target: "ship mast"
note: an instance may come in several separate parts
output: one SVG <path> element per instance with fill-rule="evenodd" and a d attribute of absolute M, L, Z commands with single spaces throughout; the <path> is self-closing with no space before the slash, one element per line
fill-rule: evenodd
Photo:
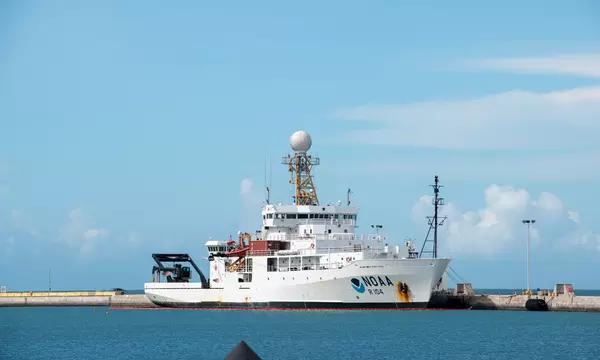
<path fill-rule="evenodd" d="M 313 166 L 320 163 L 319 158 L 308 155 L 307 151 L 311 148 L 312 142 L 310 135 L 304 131 L 296 131 L 290 138 L 290 144 L 294 154 L 282 158 L 282 164 L 287 165 L 290 173 L 290 184 L 294 185 L 295 194 L 293 198 L 295 205 L 319 205 L 319 203 L 311 172 Z"/>
<path fill-rule="evenodd" d="M 437 258 L 438 238 L 437 240 L 438 234 L 438 224 L 439 226 L 438 217 L 438 209 L 440 205 L 443 205 L 443 198 L 439 198 L 439 192 L 440 188 L 438 176 L 436 175 L 434 179 L 434 185 L 430 185 L 434 188 L 434 198 L 433 202 L 434 206 L 434 215 L 433 219 L 434 235 L 433 254 L 433 258 Z"/>
<path fill-rule="evenodd" d="M 427 216 L 429 228 L 421 249 L 419 256 L 420 258 L 425 253 L 430 253 L 432 256 L 432 258 L 437 258 L 438 251 L 438 227 L 443 225 L 443 224 L 447 218 L 446 216 L 440 217 L 439 214 L 439 207 L 444 205 L 444 198 L 439 197 L 440 188 L 443 186 L 439 184 L 439 179 L 437 175 L 434 178 L 434 184 L 429 186 L 433 187 L 434 195 L 432 202 L 434 209 L 434 216 Z M 431 250 L 425 250 L 426 245 L 430 242 L 433 244 Z M 430 239 L 430 234 L 433 229 L 433 239 Z"/>

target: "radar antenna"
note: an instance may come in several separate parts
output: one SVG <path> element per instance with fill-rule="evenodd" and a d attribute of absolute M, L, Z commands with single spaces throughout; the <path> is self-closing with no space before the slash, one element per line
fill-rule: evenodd
<path fill-rule="evenodd" d="M 421 250 L 419 254 L 419 259 L 424 255 L 422 254 L 428 253 L 432 255 L 432 258 L 437 258 L 438 251 L 438 227 L 443 225 L 447 218 L 446 216 L 440 217 L 439 214 L 439 207 L 444 205 L 444 198 L 439 197 L 440 188 L 444 186 L 439 185 L 439 180 L 437 174 L 434 178 L 434 184 L 430 185 L 434 191 L 434 196 L 432 202 L 434 206 L 434 216 L 427 216 L 429 228 L 422 246 Z M 432 246 L 430 250 L 425 249 L 428 243 L 432 243 Z M 429 237 L 433 229 L 433 240 Z"/>
<path fill-rule="evenodd" d="M 288 155 L 282 159 L 282 164 L 287 165 L 291 176 L 290 180 L 290 184 L 294 184 L 295 192 L 293 198 L 295 205 L 319 205 L 319 203 L 311 172 L 313 166 L 319 165 L 320 161 L 318 157 L 313 157 L 306 152 L 311 148 L 312 142 L 310 135 L 304 131 L 296 131 L 290 138 L 290 145 L 294 151 L 294 155 Z"/>

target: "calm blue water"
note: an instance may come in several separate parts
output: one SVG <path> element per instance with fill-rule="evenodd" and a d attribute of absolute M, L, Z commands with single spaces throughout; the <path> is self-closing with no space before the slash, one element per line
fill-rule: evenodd
<path fill-rule="evenodd" d="M 354 358 L 393 359 L 496 359 L 500 358 L 521 359 L 600 359 L 600 313 L 550 313 L 491 311 L 337 311 L 324 312 L 286 311 L 197 311 L 175 310 L 109 310 L 105 308 L 0 308 L 0 359 L 221 359 L 240 339 L 244 339 L 265 359 L 338 359 Z"/>

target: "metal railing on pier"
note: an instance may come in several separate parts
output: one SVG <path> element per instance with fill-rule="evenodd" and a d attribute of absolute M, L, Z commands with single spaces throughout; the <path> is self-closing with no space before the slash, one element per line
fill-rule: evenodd
<path fill-rule="evenodd" d="M 0 292 L 0 297 L 75 297 L 98 296 L 107 296 L 122 295 L 124 291 L 117 290 L 113 291 L 29 291 L 7 292 Z"/>

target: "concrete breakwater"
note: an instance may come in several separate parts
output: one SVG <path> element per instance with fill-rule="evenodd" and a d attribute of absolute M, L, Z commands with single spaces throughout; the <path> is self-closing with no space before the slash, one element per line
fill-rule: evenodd
<path fill-rule="evenodd" d="M 587 311 L 600 312 L 600 296 L 578 296 L 570 294 L 537 296 L 535 295 L 495 295 L 475 294 L 467 295 L 442 294 L 434 294 L 431 299 L 428 307 L 436 308 L 472 309 L 477 310 L 526 310 L 525 305 L 528 299 L 543 299 L 548 306 L 548 311 Z"/>
<path fill-rule="evenodd" d="M 79 292 L 45 293 L 35 292 L 25 292 L 23 293 L 5 293 L 0 295 L 0 307 L 57 306 L 100 306 L 120 308 L 126 307 L 129 308 L 150 308 L 157 307 L 143 294 L 116 294 L 109 292 Z"/>

